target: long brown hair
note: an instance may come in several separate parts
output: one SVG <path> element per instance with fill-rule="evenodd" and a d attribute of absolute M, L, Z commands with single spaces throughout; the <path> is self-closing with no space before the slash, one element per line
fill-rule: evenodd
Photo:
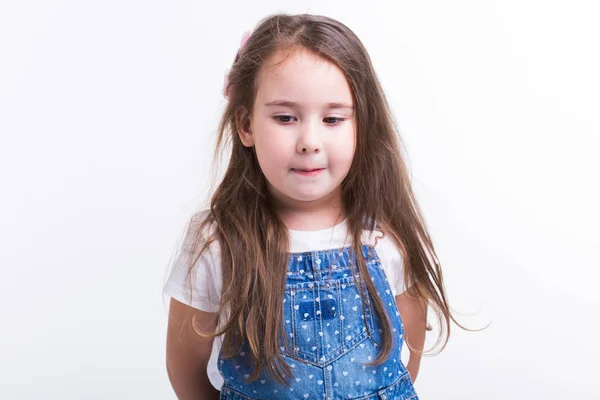
<path fill-rule="evenodd" d="M 345 25 L 329 17 L 305 14 L 298 15 L 276 14 L 267 17 L 260 22 L 235 60 L 229 74 L 229 100 L 219 125 L 215 159 L 230 149 L 230 158 L 222 179 L 211 198 L 209 211 L 193 217 L 187 229 L 211 234 L 196 234 L 196 244 L 200 251 L 193 251 L 200 256 L 214 241 L 219 245 L 223 287 L 220 298 L 220 310 L 229 310 L 230 318 L 213 334 L 198 333 L 209 338 L 223 334 L 223 357 L 231 357 L 238 353 L 243 341 L 247 340 L 253 359 L 251 381 L 257 379 L 263 366 L 278 382 L 285 383 L 292 372 L 279 353 L 278 338 L 284 338 L 282 319 L 283 294 L 286 278 L 289 244 L 288 232 L 272 202 L 253 148 L 244 147 L 237 134 L 252 112 L 258 84 L 258 72 L 264 61 L 278 49 L 306 50 L 338 66 L 344 74 L 351 89 L 355 108 L 357 141 L 354 159 L 348 174 L 342 183 L 342 200 L 358 269 L 355 274 L 369 276 L 360 246 L 363 230 L 379 230 L 389 235 L 403 256 L 405 281 L 412 283 L 408 293 L 429 304 L 435 312 L 441 328 L 436 346 L 443 340 L 442 350 L 448 341 L 452 316 L 447 302 L 441 270 L 425 223 L 411 187 L 411 182 L 401 154 L 403 147 L 390 109 L 367 52 L 358 37 Z M 379 356 L 370 365 L 378 365 L 385 361 L 391 351 L 392 334 L 385 308 L 371 279 L 360 279 L 373 301 L 375 311 L 384 323 Z M 197 259 L 190 263 L 190 271 Z"/>

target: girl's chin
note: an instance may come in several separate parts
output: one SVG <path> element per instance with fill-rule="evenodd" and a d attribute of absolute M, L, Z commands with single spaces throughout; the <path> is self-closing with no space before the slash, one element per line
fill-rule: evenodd
<path fill-rule="evenodd" d="M 297 191 L 287 193 L 287 197 L 293 200 L 300 202 L 317 202 L 325 199 L 329 197 L 330 192 L 322 190 L 322 191 L 299 192 Z"/>
<path fill-rule="evenodd" d="M 318 185 L 321 187 L 314 187 L 314 185 L 307 185 L 296 183 L 287 184 L 287 187 L 277 187 L 268 182 L 268 189 L 271 195 L 275 197 L 276 201 L 283 205 L 287 204 L 290 205 L 295 202 L 301 202 L 305 203 L 323 201 L 333 196 L 333 193 L 340 193 L 334 189 L 336 188 L 327 187 L 323 187 L 323 185 Z"/>

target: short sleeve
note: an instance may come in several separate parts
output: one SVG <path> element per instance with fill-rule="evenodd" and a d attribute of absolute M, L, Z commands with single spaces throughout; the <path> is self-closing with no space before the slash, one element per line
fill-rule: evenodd
<path fill-rule="evenodd" d="M 410 285 L 405 283 L 404 276 L 404 261 L 402 255 L 393 242 L 388 236 L 378 239 L 376 250 L 378 254 L 390 286 L 393 294 L 395 296 L 402 293 L 407 290 Z"/>
<path fill-rule="evenodd" d="M 171 271 L 163 289 L 165 294 L 183 303 L 206 312 L 218 312 L 221 289 L 220 255 L 218 249 L 218 243 L 214 242 L 199 255 L 200 251 L 204 245 L 203 241 L 206 239 L 206 235 L 198 234 L 198 218 L 192 218 L 184 237 L 182 245 L 178 249 Z M 193 268 L 190 263 L 194 263 Z"/>

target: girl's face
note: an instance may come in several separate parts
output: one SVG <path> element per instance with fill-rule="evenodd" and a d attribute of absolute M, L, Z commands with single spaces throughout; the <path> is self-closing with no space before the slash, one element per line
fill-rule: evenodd
<path fill-rule="evenodd" d="M 272 65 L 282 60 L 287 53 L 277 52 L 265 61 L 258 74 L 259 84 L 254 107 L 248 128 L 240 133 L 240 138 L 245 146 L 254 146 L 260 167 L 268 182 L 269 190 L 282 207 L 302 209 L 340 202 L 340 185 L 349 170 L 354 156 L 356 140 L 356 122 L 353 111 L 353 102 L 350 88 L 341 70 L 335 65 L 304 50 L 295 52 L 278 65 Z"/>

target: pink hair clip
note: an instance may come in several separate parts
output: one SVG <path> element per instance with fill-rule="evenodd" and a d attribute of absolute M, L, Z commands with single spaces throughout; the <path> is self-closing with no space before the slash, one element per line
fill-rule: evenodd
<path fill-rule="evenodd" d="M 242 38 L 240 43 L 240 47 L 238 53 L 238 55 L 242 51 L 251 35 L 251 31 L 246 31 L 242 36 Z"/>
<path fill-rule="evenodd" d="M 229 71 L 228 69 L 225 73 L 224 80 L 223 88 L 222 89 L 222 93 L 225 98 L 228 99 L 229 95 Z"/>
<path fill-rule="evenodd" d="M 246 31 L 242 36 L 240 43 L 240 46 L 237 53 L 236 58 L 237 59 L 241 54 L 247 42 L 251 35 L 251 31 Z M 229 71 L 231 70 L 227 70 L 225 74 L 223 87 L 222 92 L 223 96 L 227 99 L 229 98 Z"/>

